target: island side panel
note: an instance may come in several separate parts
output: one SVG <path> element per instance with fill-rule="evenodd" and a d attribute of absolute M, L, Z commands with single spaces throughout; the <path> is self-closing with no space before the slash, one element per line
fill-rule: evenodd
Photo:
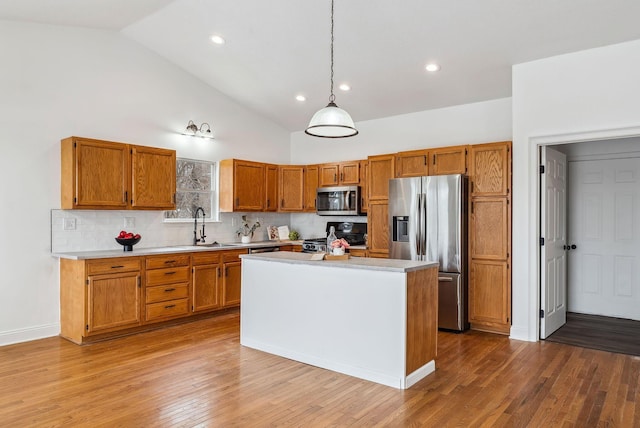
<path fill-rule="evenodd" d="M 321 261 L 306 265 L 242 258 L 241 344 L 250 347 L 320 367 L 399 388 L 403 386 L 405 362 L 406 273 L 342 268 L 328 265 Z"/>
<path fill-rule="evenodd" d="M 406 372 L 407 376 L 436 358 L 437 346 L 438 302 L 438 267 L 411 272 L 407 276 L 407 335 Z"/>

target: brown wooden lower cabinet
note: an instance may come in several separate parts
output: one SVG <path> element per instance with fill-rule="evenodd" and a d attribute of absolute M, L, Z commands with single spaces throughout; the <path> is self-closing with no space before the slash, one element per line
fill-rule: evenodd
<path fill-rule="evenodd" d="M 144 330 L 153 325 L 171 322 L 199 314 L 239 306 L 241 293 L 241 263 L 240 254 L 246 254 L 246 249 L 238 250 L 201 252 L 84 260 L 60 259 L 61 336 L 79 344 Z"/>
<path fill-rule="evenodd" d="M 234 261 L 232 262 L 224 262 L 223 269 L 224 272 L 222 285 L 222 306 L 225 307 L 236 306 L 240 305 L 241 287 L 241 261 Z"/>
<path fill-rule="evenodd" d="M 93 275 L 88 277 L 87 292 L 87 321 L 86 328 L 87 334 L 91 334 L 140 325 L 141 320 L 140 313 L 140 275 L 139 271 L 109 274 L 103 275 Z"/>
<path fill-rule="evenodd" d="M 182 317 L 189 315 L 189 285 L 191 280 L 190 269 L 190 259 L 188 255 L 183 255 L 167 254 L 169 255 L 149 256 L 145 258 L 145 323 L 158 322 L 173 318 Z"/>
<path fill-rule="evenodd" d="M 206 252 L 204 253 L 193 253 L 192 258 L 192 312 L 196 313 L 219 309 L 222 303 L 221 292 L 221 276 L 222 268 L 220 264 L 220 256 L 219 252 Z"/>
<path fill-rule="evenodd" d="M 483 260 L 471 260 L 470 265 L 469 292 L 469 319 L 473 329 L 495 332 L 506 334 L 510 333 L 511 317 L 511 299 L 508 263 L 503 261 Z"/>
<path fill-rule="evenodd" d="M 368 255 L 367 256 L 368 251 L 365 249 L 349 249 L 349 254 L 354 257 L 367 257 Z"/>

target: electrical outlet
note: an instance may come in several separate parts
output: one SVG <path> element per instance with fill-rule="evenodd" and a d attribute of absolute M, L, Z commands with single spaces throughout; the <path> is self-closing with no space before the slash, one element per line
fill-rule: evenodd
<path fill-rule="evenodd" d="M 135 226 L 135 217 L 125 217 L 124 220 L 124 226 L 125 230 L 128 229 L 134 228 Z"/>
<path fill-rule="evenodd" d="M 63 230 L 75 230 L 76 228 L 76 219 L 74 218 L 63 218 Z"/>
<path fill-rule="evenodd" d="M 232 223 L 232 227 L 238 227 L 238 220 L 235 216 L 230 220 L 232 220 L 231 223 Z"/>

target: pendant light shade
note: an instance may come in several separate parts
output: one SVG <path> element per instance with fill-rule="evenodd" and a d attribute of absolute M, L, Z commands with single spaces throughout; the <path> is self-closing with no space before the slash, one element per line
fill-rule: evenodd
<path fill-rule="evenodd" d="M 330 102 L 326 107 L 315 113 L 310 122 L 308 128 L 304 131 L 309 135 L 328 138 L 340 138 L 353 136 L 359 134 L 350 115 L 344 110 L 338 107 L 334 102 Z"/>
<path fill-rule="evenodd" d="M 314 114 L 305 133 L 312 136 L 328 138 L 341 138 L 353 136 L 359 134 L 350 115 L 344 110 L 338 107 L 335 103 L 335 96 L 333 92 L 334 60 L 334 0 L 331 0 L 331 64 L 330 87 L 330 95 L 328 105 Z"/>

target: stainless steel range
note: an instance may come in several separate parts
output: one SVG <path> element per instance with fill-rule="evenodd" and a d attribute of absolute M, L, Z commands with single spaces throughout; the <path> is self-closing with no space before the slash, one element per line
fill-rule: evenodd
<path fill-rule="evenodd" d="M 328 235 L 330 227 L 333 226 L 335 230 L 336 237 L 345 239 L 350 245 L 365 245 L 366 241 L 367 223 L 339 222 L 327 222 L 326 229 L 326 233 L 325 237 L 309 239 L 304 240 L 302 246 L 302 252 L 308 253 L 321 252 L 326 252 L 326 236 Z"/>

